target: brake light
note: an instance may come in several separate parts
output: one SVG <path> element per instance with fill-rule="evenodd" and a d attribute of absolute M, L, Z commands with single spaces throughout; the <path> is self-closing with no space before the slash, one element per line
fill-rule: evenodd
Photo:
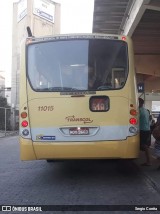
<path fill-rule="evenodd" d="M 27 113 L 26 112 L 22 112 L 21 114 L 21 118 L 26 118 L 27 117 Z"/>
<path fill-rule="evenodd" d="M 129 124 L 136 125 L 137 123 L 137 119 L 135 118 L 130 118 L 129 122 L 131 123 Z"/>
<path fill-rule="evenodd" d="M 24 120 L 24 122 L 23 120 L 21 124 L 22 126 L 23 127 L 27 127 L 28 125 L 28 121 Z"/>

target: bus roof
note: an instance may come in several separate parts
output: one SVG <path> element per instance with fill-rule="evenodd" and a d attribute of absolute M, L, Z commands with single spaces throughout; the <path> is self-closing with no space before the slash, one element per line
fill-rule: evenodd
<path fill-rule="evenodd" d="M 48 41 L 55 40 L 59 40 L 76 39 L 103 39 L 118 40 L 122 40 L 126 41 L 128 37 L 129 36 L 119 35 L 107 34 L 91 33 L 85 33 L 83 34 L 65 34 L 53 35 L 41 37 L 28 37 L 27 40 L 29 40 L 33 42 Z"/>

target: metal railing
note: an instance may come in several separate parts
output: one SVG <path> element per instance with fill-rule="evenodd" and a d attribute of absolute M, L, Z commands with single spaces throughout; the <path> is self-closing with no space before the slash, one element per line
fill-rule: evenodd
<path fill-rule="evenodd" d="M 13 109 L 15 108 L 5 107 L 0 107 L 0 137 L 11 135 L 15 133 L 17 133 L 18 129 L 18 122 L 19 124 L 18 118 L 19 118 L 17 114 L 17 110 Z"/>

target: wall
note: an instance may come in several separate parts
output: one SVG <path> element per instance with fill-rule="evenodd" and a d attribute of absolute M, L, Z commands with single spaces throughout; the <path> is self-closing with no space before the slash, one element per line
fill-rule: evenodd
<path fill-rule="evenodd" d="M 135 55 L 135 64 L 137 76 L 137 82 L 144 82 L 145 84 L 145 90 L 146 92 L 150 92 L 155 91 L 160 92 L 160 56 L 158 55 Z"/>

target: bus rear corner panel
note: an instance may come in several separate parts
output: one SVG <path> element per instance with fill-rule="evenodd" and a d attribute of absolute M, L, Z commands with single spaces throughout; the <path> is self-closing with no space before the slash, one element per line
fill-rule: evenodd
<path fill-rule="evenodd" d="M 25 139 L 21 137 L 20 138 L 20 159 L 25 161 L 26 160 L 37 160 L 34 150 L 32 141 L 27 139 Z"/>
<path fill-rule="evenodd" d="M 135 159 L 139 158 L 140 147 L 140 143 L 139 134 L 138 134 L 134 136 L 132 136 L 127 138 L 127 145 L 126 150 L 124 154 L 124 159 Z"/>

